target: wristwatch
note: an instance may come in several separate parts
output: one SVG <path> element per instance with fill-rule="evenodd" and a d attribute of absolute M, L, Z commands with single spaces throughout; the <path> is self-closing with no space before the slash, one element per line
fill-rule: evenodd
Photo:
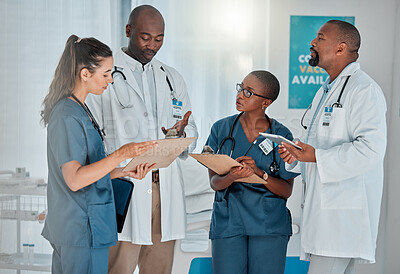
<path fill-rule="evenodd" d="M 268 177 L 267 171 L 266 173 L 264 170 L 264 173 L 262 177 L 263 180 L 266 181 L 267 181 Z"/>

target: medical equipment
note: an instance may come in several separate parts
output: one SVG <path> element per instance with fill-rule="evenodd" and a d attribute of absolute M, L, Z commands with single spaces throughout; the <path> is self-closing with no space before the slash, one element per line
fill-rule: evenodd
<path fill-rule="evenodd" d="M 332 108 L 342 108 L 342 103 L 341 105 L 340 100 L 342 96 L 344 90 L 351 75 L 347 76 L 347 77 L 343 86 L 336 102 L 331 105 Z M 312 103 L 311 103 L 306 110 L 303 115 L 301 119 L 301 126 L 306 130 L 308 127 L 303 123 L 305 116 L 309 110 L 312 106 Z"/>
<path fill-rule="evenodd" d="M 105 130 L 102 130 L 97 122 L 86 104 L 87 103 L 82 104 L 78 98 L 73 94 L 70 94 L 85 111 L 90 118 L 92 122 L 93 127 L 97 130 L 102 140 L 104 147 L 104 149 L 107 156 L 108 154 L 108 153 L 104 139 L 104 138 L 106 135 L 104 131 Z"/>
<path fill-rule="evenodd" d="M 28 255 L 29 245 L 28 243 L 24 243 L 23 246 L 23 262 L 24 264 L 28 264 Z"/>
<path fill-rule="evenodd" d="M 281 144 L 279 143 L 284 142 L 291 145 L 300 150 L 302 150 L 302 148 L 291 141 L 282 136 L 273 134 L 266 133 L 260 132 L 259 134 L 262 136 L 266 137 L 268 139 L 277 144 Z"/>
<path fill-rule="evenodd" d="M 25 167 L 17 167 L 16 169 L 15 176 L 18 178 L 25 178 L 26 176 L 26 171 Z"/>
<path fill-rule="evenodd" d="M 170 81 L 168 75 L 166 75 L 166 80 L 170 90 L 170 95 L 172 100 L 178 100 L 176 94 Z M 127 79 L 124 73 L 115 66 L 114 65 L 114 69 L 112 73 L 111 72 L 111 76 L 115 79 L 115 74 L 120 74 L 123 78 L 126 83 L 126 81 Z M 124 108 L 130 107 L 129 106 L 122 103 L 121 101 L 125 101 L 126 100 L 121 100 L 119 96 L 120 96 L 120 92 L 116 92 L 115 94 L 118 101 L 120 105 Z M 162 65 L 160 68 L 164 73 L 165 71 L 165 70 Z M 115 80 L 112 84 L 114 85 Z M 127 89 L 126 92 L 128 92 Z"/>
<path fill-rule="evenodd" d="M 216 153 L 217 154 L 219 154 L 219 152 L 222 147 L 227 140 L 230 140 L 232 144 L 231 145 L 230 155 L 229 155 L 231 158 L 234 149 L 235 147 L 235 140 L 232 135 L 234 127 L 237 122 L 239 118 L 244 112 L 241 112 L 235 119 L 230 129 L 229 135 L 222 140 L 220 144 Z M 279 166 L 276 161 L 276 156 L 274 151 L 275 149 L 275 147 L 273 147 L 272 151 L 273 157 L 273 161 L 269 167 L 270 172 L 273 174 L 279 171 Z M 270 129 L 272 134 L 273 134 L 273 130 L 272 125 L 270 118 L 266 115 L 265 116 L 270 125 Z"/>
<path fill-rule="evenodd" d="M 32 271 L 51 272 L 51 260 L 50 247 L 44 248 L 48 245 L 42 237 L 37 238 L 40 234 L 43 227 L 38 218 L 39 212 L 46 211 L 47 207 L 46 191 L 46 187 L 36 185 L 37 178 L 17 178 L 10 176 L 1 179 L 0 188 L 0 236 L 2 240 L 0 247 L 0 273 L 4 273 L 4 269 L 12 269 L 17 273 L 21 273 L 24 271 Z M 35 253 L 35 248 L 31 246 L 31 255 L 29 255 L 29 244 L 34 244 L 40 247 L 40 253 Z M 15 180 L 22 181 L 20 185 L 13 185 Z M 10 183 L 5 182 L 9 179 Z"/>
<path fill-rule="evenodd" d="M 333 106 L 330 107 L 337 108 L 342 108 L 342 103 L 341 105 L 340 100 L 342 96 L 344 90 L 350 77 L 350 75 L 348 76 L 347 77 L 343 86 L 340 93 L 338 99 L 336 100 L 338 101 L 331 105 Z"/>
<path fill-rule="evenodd" d="M 34 262 L 34 250 L 35 244 L 29 244 L 28 247 L 28 260 L 29 264 L 33 264 Z"/>

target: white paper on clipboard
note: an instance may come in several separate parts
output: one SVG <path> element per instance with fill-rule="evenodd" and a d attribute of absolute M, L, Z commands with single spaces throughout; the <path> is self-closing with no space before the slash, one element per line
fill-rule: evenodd
<path fill-rule="evenodd" d="M 288 143 L 289 144 L 300 150 L 302 150 L 302 148 L 291 141 L 282 136 L 278 135 L 272 134 L 267 133 L 259 132 L 260 135 L 267 138 L 273 142 L 279 145 L 282 142 Z"/>

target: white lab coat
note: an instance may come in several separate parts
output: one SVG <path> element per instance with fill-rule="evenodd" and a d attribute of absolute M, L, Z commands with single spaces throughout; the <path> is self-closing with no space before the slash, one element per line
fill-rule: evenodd
<path fill-rule="evenodd" d="M 357 258 L 357 263 L 374 263 L 383 183 L 384 168 L 383 163 L 386 146 L 386 102 L 381 89 L 374 80 L 361 70 L 359 63 L 353 63 L 345 68 L 328 94 L 326 99 L 319 111 L 313 124 L 307 128 L 309 136 L 308 143 L 316 149 L 316 163 L 305 163 L 305 174 L 302 174 L 305 181 L 305 190 L 302 207 L 301 259 L 309 259 L 309 254 L 336 257 L 346 257 Z M 334 108 L 329 126 L 322 126 L 325 106 L 330 106 L 336 102 L 347 75 L 351 75 L 342 96 L 341 101 L 343 108 Z M 313 100 L 311 109 L 307 115 L 309 121 L 315 112 L 324 91 L 321 87 Z"/>
<path fill-rule="evenodd" d="M 160 127 L 170 128 L 178 121 L 172 117 L 172 105 L 171 92 L 166 79 L 167 74 L 178 100 L 182 101 L 183 105 L 182 115 L 191 109 L 191 105 L 184 80 L 176 70 L 162 63 L 154 58 L 150 63 L 153 67 L 157 101 L 157 117 L 153 117 L 150 98 L 149 94 L 141 92 L 135 79 L 124 58 L 122 49 L 117 51 L 114 57 L 114 65 L 126 76 L 126 83 L 118 72 L 114 77 L 114 84 L 109 86 L 107 90 L 100 96 L 88 96 L 87 102 L 99 124 L 105 131 L 106 135 L 105 141 L 109 154 L 124 144 L 131 142 L 139 142 L 165 138 Z M 181 172 L 176 160 L 167 168 L 163 168 L 159 170 L 160 175 L 161 219 L 162 242 L 177 239 L 184 238 L 186 231 L 186 216 L 183 184 Z M 117 236 L 120 241 L 129 241 L 136 244 L 151 245 L 152 186 L 151 172 L 142 180 L 131 179 L 134 183 L 134 189 L 132 199 L 122 233 Z M 193 117 L 191 116 L 185 131 L 187 137 L 197 137 L 197 132 Z M 156 131 L 149 131 L 149 125 L 153 123 L 153 119 L 157 119 L 159 127 Z M 121 166 L 126 165 L 128 161 L 124 161 Z M 118 100 L 115 93 L 119 93 Z M 191 145 L 192 150 L 196 144 Z M 165 71 L 160 69 L 161 65 Z M 123 102 L 122 106 L 119 101 Z"/>

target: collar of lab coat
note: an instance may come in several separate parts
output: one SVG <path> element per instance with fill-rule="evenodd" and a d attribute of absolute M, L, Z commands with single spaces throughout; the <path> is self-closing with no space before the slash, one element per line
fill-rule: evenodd
<path fill-rule="evenodd" d="M 353 74 L 360 69 L 360 64 L 356 62 L 352 62 L 354 63 L 350 63 L 347 67 L 346 66 L 335 80 L 328 93 L 326 99 L 324 99 L 324 101 L 328 101 L 333 96 L 337 96 L 339 93 L 343 84 L 344 84 L 346 76 L 353 75 Z M 317 105 L 318 106 L 320 101 L 324 94 L 324 88 L 329 81 L 330 81 L 329 76 L 326 81 L 320 88 L 317 92 L 313 100 L 312 106 L 312 110 L 311 113 L 316 113 L 313 115 L 320 115 L 322 112 L 324 108 L 320 107 L 322 108 L 317 109 Z M 317 113 L 314 112 L 318 109 Z"/>
<path fill-rule="evenodd" d="M 333 89 L 333 90 L 339 85 L 341 85 L 341 79 L 342 79 L 348 76 L 353 75 L 356 71 L 360 69 L 360 64 L 356 62 L 352 62 L 345 67 L 338 76 L 333 82 L 334 83 L 329 84 L 330 80 L 330 79 L 329 75 L 327 79 L 325 82 L 322 87 L 324 89 L 322 90 L 327 90 L 329 91 Z"/>
<path fill-rule="evenodd" d="M 161 90 L 165 89 L 166 85 L 166 72 L 161 69 L 162 63 L 155 58 L 153 58 L 147 65 L 152 66 L 154 72 L 155 80 L 155 84 L 157 95 L 157 105 L 159 113 L 162 113 L 162 109 L 164 105 L 164 99 L 166 95 L 167 91 L 159 92 Z M 126 78 L 127 84 L 139 95 L 144 103 L 143 95 L 134 77 L 132 72 L 129 68 L 129 65 L 126 58 L 126 54 L 124 51 L 125 48 L 123 47 L 115 53 L 114 58 L 114 66 L 118 68 L 118 70 L 122 71 Z M 141 65 L 138 61 L 137 63 Z"/>

